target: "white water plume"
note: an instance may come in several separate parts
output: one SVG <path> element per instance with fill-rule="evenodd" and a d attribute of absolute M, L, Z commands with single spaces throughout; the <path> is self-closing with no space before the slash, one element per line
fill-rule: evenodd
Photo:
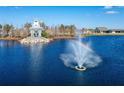
<path fill-rule="evenodd" d="M 88 67 L 88 68 L 97 66 L 102 60 L 101 59 L 90 47 L 90 46 L 87 45 L 89 44 L 84 44 L 82 43 L 80 38 L 77 40 L 70 40 L 67 45 L 67 52 L 66 50 L 67 53 L 60 54 L 62 55 L 59 57 L 63 60 L 64 64 L 68 67 L 75 68 L 75 66 L 81 67 L 83 66 Z"/>

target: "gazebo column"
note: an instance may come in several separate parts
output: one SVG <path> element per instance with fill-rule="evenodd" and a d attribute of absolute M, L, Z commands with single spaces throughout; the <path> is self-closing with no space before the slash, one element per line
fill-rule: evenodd
<path fill-rule="evenodd" d="M 41 37 L 41 32 L 43 32 L 39 30 L 39 37 Z"/>

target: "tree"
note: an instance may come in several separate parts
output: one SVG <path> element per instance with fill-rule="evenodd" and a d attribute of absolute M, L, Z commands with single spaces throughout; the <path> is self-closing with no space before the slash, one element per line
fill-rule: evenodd
<path fill-rule="evenodd" d="M 73 25 L 66 25 L 65 28 L 66 35 L 71 35 L 72 37 L 75 33 L 76 27 Z"/>
<path fill-rule="evenodd" d="M 14 36 L 13 30 L 14 32 L 14 26 L 12 25 L 10 25 L 10 29 L 8 33 L 9 36 L 12 37 Z"/>
<path fill-rule="evenodd" d="M 62 23 L 59 28 L 60 33 L 64 34 L 65 32 L 64 33 L 65 29 L 65 27 Z"/>
<path fill-rule="evenodd" d="M 14 29 L 14 26 L 13 25 L 6 24 L 3 26 L 3 30 L 7 33 L 8 36 L 9 31 Z"/>
<path fill-rule="evenodd" d="M 48 26 L 43 22 L 39 22 L 40 26 L 41 27 L 45 30 L 48 30 Z"/>
<path fill-rule="evenodd" d="M 26 23 L 25 22 L 24 27 L 28 32 L 29 30 L 32 25 L 31 23 Z"/>
<path fill-rule="evenodd" d="M 12 37 L 14 36 L 14 31 L 12 30 L 10 30 L 8 34 L 11 38 Z"/>
<path fill-rule="evenodd" d="M 66 25 L 65 28 L 65 33 L 66 35 L 70 35 L 70 30 L 71 30 L 69 25 Z"/>
<path fill-rule="evenodd" d="M 20 37 L 20 32 L 17 28 L 14 32 L 14 37 Z"/>
<path fill-rule="evenodd" d="M 0 29 L 2 29 L 2 25 L 0 23 Z"/>
<path fill-rule="evenodd" d="M 42 26 L 44 30 L 46 27 L 45 23 L 43 22 L 39 22 L 41 28 Z"/>
<path fill-rule="evenodd" d="M 70 25 L 70 34 L 73 35 L 75 34 L 76 27 L 74 26 L 76 25 Z"/>
<path fill-rule="evenodd" d="M 30 35 L 29 31 L 22 29 L 20 31 L 20 36 L 21 38 L 25 38 L 29 36 Z"/>

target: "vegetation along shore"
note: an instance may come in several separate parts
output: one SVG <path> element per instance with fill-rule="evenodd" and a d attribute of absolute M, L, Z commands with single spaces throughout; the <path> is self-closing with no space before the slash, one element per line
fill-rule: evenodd
<path fill-rule="evenodd" d="M 75 38 L 76 32 L 79 31 L 80 31 L 80 33 L 82 37 L 89 36 L 102 36 L 107 35 L 105 36 L 114 35 L 112 36 L 117 35 L 124 35 L 124 30 L 122 29 L 109 29 L 105 27 L 97 27 L 94 29 L 83 28 L 81 29 L 76 28 L 76 26 L 74 25 L 64 25 L 62 24 L 54 26 L 48 26 L 43 22 L 39 24 L 41 25 L 39 26 L 43 27 L 43 31 L 41 35 L 42 37 L 54 40 L 55 38 L 55 40 L 58 39 L 71 39 Z M 13 26 L 15 25 L 9 24 L 3 24 L 5 25 L 0 24 L 0 40 L 15 40 L 19 41 L 20 40 L 28 37 L 31 36 L 30 29 L 32 26 L 32 24 L 30 23 L 25 23 L 23 27 L 19 28 Z"/>

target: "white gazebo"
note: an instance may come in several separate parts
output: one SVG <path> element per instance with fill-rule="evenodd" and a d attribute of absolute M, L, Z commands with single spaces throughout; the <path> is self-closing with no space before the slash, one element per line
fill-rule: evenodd
<path fill-rule="evenodd" d="M 43 27 L 41 27 L 40 23 L 43 24 L 39 21 L 37 20 L 36 19 L 33 23 L 31 28 L 30 29 L 31 37 L 41 37 L 41 34 L 43 30 Z"/>
<path fill-rule="evenodd" d="M 43 43 L 47 43 L 51 41 L 47 38 L 42 37 L 41 35 L 44 29 L 42 25 L 41 27 L 42 23 L 42 22 L 35 20 L 37 21 L 34 21 L 31 28 L 30 29 L 31 36 L 29 37 L 27 37 L 19 41 L 23 44 L 30 44 Z"/>

